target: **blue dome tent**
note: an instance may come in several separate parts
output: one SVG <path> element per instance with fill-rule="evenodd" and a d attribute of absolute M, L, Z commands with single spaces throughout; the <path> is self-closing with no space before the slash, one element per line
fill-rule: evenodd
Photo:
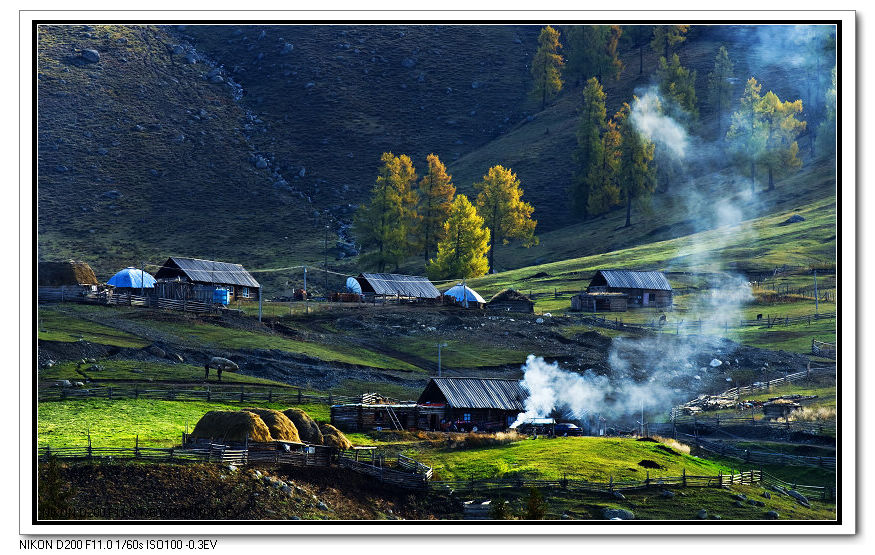
<path fill-rule="evenodd" d="M 152 275 L 134 267 L 128 267 L 118 272 L 107 281 L 107 284 L 119 288 L 128 288 L 132 289 L 149 288 L 154 288 L 156 281 Z"/>
<path fill-rule="evenodd" d="M 361 295 L 362 291 L 361 285 L 358 280 L 354 277 L 348 277 L 346 281 L 346 288 L 348 293 L 358 294 Z"/>
<path fill-rule="evenodd" d="M 487 302 L 475 291 L 466 285 L 458 284 L 444 292 L 444 295 L 450 296 L 463 305 L 466 301 L 469 303 L 477 303 L 484 304 Z"/>

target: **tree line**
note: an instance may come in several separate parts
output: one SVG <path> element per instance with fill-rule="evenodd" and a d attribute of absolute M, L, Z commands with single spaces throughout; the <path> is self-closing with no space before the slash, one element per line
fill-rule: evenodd
<path fill-rule="evenodd" d="M 485 275 L 495 264 L 495 247 L 515 239 L 527 247 L 538 243 L 534 233 L 537 222 L 532 218 L 533 206 L 522 200 L 523 192 L 519 179 L 511 169 L 495 164 L 473 187 L 478 193 L 473 204 L 465 194 L 456 194 L 456 188 L 445 166 L 434 153 L 427 156 L 427 173 L 420 178 L 410 157 L 387 152 L 382 155 L 377 177 L 371 191 L 371 199 L 357 210 L 353 224 L 353 232 L 364 250 L 363 263 L 384 272 L 389 266 L 397 270 L 400 264 L 415 256 L 422 256 L 429 279 L 469 278 Z"/>
<path fill-rule="evenodd" d="M 582 220 L 622 206 L 626 211 L 626 226 L 631 225 L 631 207 L 636 200 L 644 200 L 659 187 L 663 192 L 702 161 L 688 160 L 683 163 L 668 150 L 672 146 L 653 141 L 635 120 L 635 110 L 641 99 L 633 96 L 609 119 L 606 107 L 607 95 L 602 84 L 619 78 L 626 66 L 617 53 L 621 43 L 638 54 L 638 75 L 644 74 L 644 48 L 648 46 L 659 55 L 653 75 L 659 95 L 646 107 L 651 115 L 665 115 L 683 127 L 686 134 L 715 142 L 717 148 L 749 178 L 754 193 L 761 169 L 765 175 L 767 190 L 774 189 L 776 177 L 797 171 L 802 165 L 798 140 L 807 130 L 813 156 L 826 156 L 835 154 L 836 96 L 836 74 L 833 66 L 831 86 L 823 81 L 823 61 L 834 59 L 835 40 L 801 40 L 799 48 L 803 50 L 799 72 L 811 100 L 805 111 L 801 99 L 783 102 L 773 90 L 761 95 L 762 86 L 753 76 L 748 79 L 740 98 L 732 98 L 736 84 L 735 65 L 725 44 L 717 49 L 712 70 L 706 78 L 704 96 L 697 91 L 697 72 L 684 66 L 676 49 L 687 40 L 690 25 L 658 25 L 604 26 L 567 26 L 560 31 L 549 26 L 542 29 L 532 64 L 532 94 L 544 107 L 559 95 L 567 79 L 582 87 L 578 112 L 577 147 L 572 156 L 575 170 L 569 191 L 573 209 Z M 699 110 L 707 105 L 714 120 L 701 123 Z M 817 125 L 813 128 L 799 116 L 804 113 Z"/>

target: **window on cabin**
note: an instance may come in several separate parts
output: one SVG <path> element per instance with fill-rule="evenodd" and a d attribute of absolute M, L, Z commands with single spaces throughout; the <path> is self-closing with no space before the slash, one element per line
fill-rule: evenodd
<path fill-rule="evenodd" d="M 249 291 L 248 287 L 241 287 L 240 290 L 239 296 L 244 297 L 249 297 Z"/>
<path fill-rule="evenodd" d="M 464 413 L 463 416 L 463 421 L 466 422 L 470 422 L 471 420 L 471 414 L 469 413 Z"/>

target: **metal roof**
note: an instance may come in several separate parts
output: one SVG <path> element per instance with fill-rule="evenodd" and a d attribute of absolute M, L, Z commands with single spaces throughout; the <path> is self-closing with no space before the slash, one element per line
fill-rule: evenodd
<path fill-rule="evenodd" d="M 455 408 L 488 409 L 494 409 L 524 411 L 524 401 L 529 395 L 518 380 L 491 378 L 455 377 L 436 377 L 431 379 L 429 386 L 433 383 L 440 391 L 446 399 L 448 404 Z"/>
<path fill-rule="evenodd" d="M 190 280 L 194 282 L 237 285 L 249 287 L 260 287 L 259 283 L 239 264 L 198 259 L 177 257 L 171 257 L 155 275 L 158 279 L 175 277 L 174 266 L 178 267 L 181 272 Z"/>
<path fill-rule="evenodd" d="M 383 295 L 420 298 L 436 298 L 440 296 L 439 292 L 429 280 L 425 277 L 383 273 L 361 273 L 358 279 L 363 286 L 363 290 L 367 291 L 362 280 L 364 280 L 376 294 Z"/>
<path fill-rule="evenodd" d="M 656 290 L 664 290 L 671 291 L 672 289 L 666 277 L 662 272 L 656 271 L 642 271 L 624 270 L 606 269 L 597 271 L 593 281 L 601 274 L 607 283 L 608 287 L 617 288 L 645 289 Z"/>

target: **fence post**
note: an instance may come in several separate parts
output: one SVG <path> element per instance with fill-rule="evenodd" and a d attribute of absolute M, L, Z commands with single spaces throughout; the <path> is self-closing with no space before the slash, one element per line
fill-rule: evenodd
<path fill-rule="evenodd" d="M 272 389 L 269 389 L 268 392 L 268 402 L 272 402 Z"/>
<path fill-rule="evenodd" d="M 718 487 L 722 487 L 723 483 L 723 477 L 722 470 L 721 470 L 718 475 Z"/>
<path fill-rule="evenodd" d="M 110 385 L 107 390 L 107 396 L 110 401 L 112 398 L 112 388 Z"/>
<path fill-rule="evenodd" d="M 687 486 L 687 482 L 685 466 L 682 470 L 682 484 L 685 488 Z"/>
<path fill-rule="evenodd" d="M 87 458 L 90 459 L 92 458 L 92 446 L 90 432 L 89 430 L 88 435 Z"/>
<path fill-rule="evenodd" d="M 649 469 L 646 473 L 645 485 L 648 486 L 649 486 L 650 482 L 649 473 Z"/>
<path fill-rule="evenodd" d="M 138 386 L 135 386 L 135 399 L 138 399 L 139 395 L 139 391 Z"/>
<path fill-rule="evenodd" d="M 302 399 L 301 392 L 301 388 L 298 388 L 297 393 L 297 400 L 298 404 L 301 404 Z"/>
<path fill-rule="evenodd" d="M 244 386 L 241 386 L 240 399 L 240 403 L 244 402 Z"/>
<path fill-rule="evenodd" d="M 609 491 L 613 492 L 613 478 L 611 474 L 609 481 Z"/>
<path fill-rule="evenodd" d="M 329 393 L 328 399 L 328 403 L 329 405 L 333 405 L 333 397 L 331 393 Z"/>
<path fill-rule="evenodd" d="M 135 437 L 135 458 L 139 458 L 139 450 L 138 433 Z"/>

